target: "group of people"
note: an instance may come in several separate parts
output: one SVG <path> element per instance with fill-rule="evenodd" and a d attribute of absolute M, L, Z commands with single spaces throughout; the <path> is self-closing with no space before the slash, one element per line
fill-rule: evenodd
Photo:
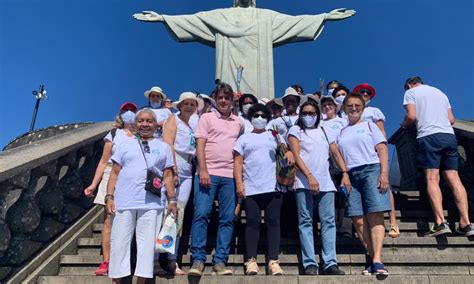
<path fill-rule="evenodd" d="M 137 247 L 136 275 L 140 282 L 162 269 L 174 275 L 185 275 L 177 263 L 177 251 L 184 218 L 192 218 L 191 241 L 192 265 L 187 275 L 202 276 L 207 258 L 207 232 L 214 201 L 218 201 L 218 229 L 212 271 L 213 275 L 232 275 L 233 271 L 226 266 L 229 254 L 237 205 L 246 208 L 245 239 L 245 274 L 258 275 L 257 251 L 263 210 L 267 236 L 266 270 L 272 275 L 285 274 L 278 261 L 281 234 L 280 223 L 282 206 L 292 196 L 296 202 L 297 219 L 304 275 L 345 275 L 336 262 L 336 235 L 344 231 L 344 221 L 351 219 L 357 235 L 367 252 L 364 275 L 389 275 L 382 261 L 382 250 L 385 234 L 384 213 L 390 213 L 389 236 L 395 238 L 400 235 L 388 176 L 389 172 L 387 142 L 384 126 L 385 116 L 378 108 L 367 106 L 376 94 L 375 88 L 366 83 L 356 86 L 351 92 L 341 82 L 331 81 L 327 86 L 327 95 L 304 95 L 302 86 L 294 85 L 287 88 L 281 98 L 260 101 L 252 94 L 236 94 L 228 83 L 218 82 L 211 96 L 185 91 L 172 105 L 176 113 L 163 106 L 167 97 L 161 88 L 154 87 L 144 93 L 149 105 L 140 109 L 133 103 L 124 103 L 120 108 L 115 127 L 105 138 L 103 153 L 92 182 L 85 190 L 86 196 L 92 196 L 98 186 L 95 203 L 103 205 L 106 211 L 102 236 L 103 262 L 96 271 L 96 275 L 107 275 L 116 282 L 131 274 L 130 259 L 130 246 L 135 231 Z M 455 121 L 447 97 L 435 88 L 425 85 L 419 76 L 407 79 L 404 103 L 407 110 L 404 128 L 416 121 L 420 144 L 418 156 L 427 173 L 428 191 L 436 218 L 431 234 L 437 236 L 450 232 L 440 204 L 439 173 L 440 163 L 453 190 L 461 217 L 459 231 L 468 236 L 474 235 L 467 213 L 466 192 L 457 175 L 457 154 L 454 150 L 456 142 L 451 125 Z M 158 262 L 159 254 L 155 252 L 155 243 L 163 218 L 169 214 L 175 217 L 178 235 L 175 253 L 166 255 L 166 264 Z M 315 257 L 313 218 L 314 204 L 318 209 L 322 238 L 321 269 Z M 296 172 L 293 182 L 283 185 L 277 181 L 277 162 L 294 167 Z M 161 196 L 144 190 L 151 171 L 161 178 Z M 425 116 L 432 111 L 427 107 L 432 101 L 434 95 L 442 105 L 438 107 L 435 120 Z M 194 195 L 192 216 L 183 216 L 192 191 Z M 442 136 L 433 124 L 442 124 L 446 131 Z M 336 205 L 336 200 L 343 200 L 341 207 Z"/>

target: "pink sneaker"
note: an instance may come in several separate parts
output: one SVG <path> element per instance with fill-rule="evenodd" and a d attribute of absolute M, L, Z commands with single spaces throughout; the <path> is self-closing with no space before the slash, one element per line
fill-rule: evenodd
<path fill-rule="evenodd" d="M 98 276 L 107 276 L 108 274 L 109 261 L 105 261 L 101 263 L 95 272 L 95 275 Z"/>

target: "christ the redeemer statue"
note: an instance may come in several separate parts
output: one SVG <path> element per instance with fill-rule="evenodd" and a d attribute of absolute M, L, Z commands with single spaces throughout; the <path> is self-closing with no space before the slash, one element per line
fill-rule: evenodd
<path fill-rule="evenodd" d="M 334 20 L 340 20 L 350 17 L 356 13 L 352 10 L 337 9 L 330 12 L 317 15 L 305 15 L 293 16 L 279 13 L 272 10 L 256 8 L 256 0 L 234 0 L 234 7 L 201 12 L 191 15 L 178 15 L 174 16 L 162 15 L 152 11 L 145 11 L 132 15 L 135 19 L 148 22 L 163 22 L 176 40 L 180 42 L 189 42 L 196 41 L 207 45 L 216 49 L 216 78 L 231 85 L 235 90 L 237 82 L 237 67 L 243 66 L 244 70 L 240 86 L 242 93 L 251 93 L 260 98 L 274 98 L 273 47 L 277 47 L 288 43 L 314 40 L 319 36 L 323 29 L 325 21 Z"/>

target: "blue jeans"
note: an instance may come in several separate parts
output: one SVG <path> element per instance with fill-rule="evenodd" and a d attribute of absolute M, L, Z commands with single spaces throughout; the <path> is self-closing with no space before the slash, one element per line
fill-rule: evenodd
<path fill-rule="evenodd" d="M 303 264 L 304 269 L 310 265 L 318 266 L 315 255 L 313 232 L 313 202 L 315 201 L 318 207 L 318 211 L 321 223 L 322 254 L 321 254 L 324 265 L 324 270 L 334 265 L 337 265 L 336 254 L 336 236 L 335 213 L 335 205 L 334 200 L 335 196 L 335 192 L 321 192 L 317 195 L 313 196 L 309 189 L 299 189 L 295 192 L 298 215 L 298 222 L 300 242 Z"/>
<path fill-rule="evenodd" d="M 391 210 L 391 207 L 389 191 L 384 192 L 380 192 L 377 185 L 380 174 L 380 164 L 371 164 L 357 167 L 350 170 L 349 175 L 351 183 L 351 190 L 348 199 L 349 205 L 346 210 L 348 217 L 366 216 L 370 213 L 379 212 L 387 212 Z"/>
<path fill-rule="evenodd" d="M 191 246 L 190 250 L 192 254 L 193 262 L 201 262 L 205 263 L 207 258 L 206 254 L 207 234 L 208 226 L 214 199 L 217 193 L 219 205 L 219 222 L 217 238 L 216 251 L 212 261 L 214 264 L 221 263 L 227 263 L 233 231 L 233 225 L 235 205 L 235 183 L 233 178 L 214 176 L 210 176 L 211 183 L 210 189 L 200 186 L 194 191 L 194 212 L 191 230 Z"/>

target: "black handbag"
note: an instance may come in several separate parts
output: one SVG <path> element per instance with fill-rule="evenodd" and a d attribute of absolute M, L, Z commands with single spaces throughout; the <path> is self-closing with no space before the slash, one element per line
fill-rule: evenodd
<path fill-rule="evenodd" d="M 337 175 L 342 173 L 342 171 L 339 167 L 333 154 L 329 148 L 329 170 L 331 175 Z M 328 137 L 324 128 L 325 127 L 321 127 L 321 129 L 323 132 L 327 142 L 330 145 L 328 138 Z"/>
<path fill-rule="evenodd" d="M 151 169 L 149 169 L 146 157 L 143 149 L 142 144 L 140 139 L 138 139 L 138 142 L 144 158 L 147 168 L 147 173 L 145 185 L 145 191 L 149 192 L 159 197 L 161 197 L 162 180 L 162 176 L 156 173 Z"/>

